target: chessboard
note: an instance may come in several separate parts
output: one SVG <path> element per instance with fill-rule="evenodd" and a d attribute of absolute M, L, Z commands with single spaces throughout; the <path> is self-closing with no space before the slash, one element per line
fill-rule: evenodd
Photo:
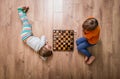
<path fill-rule="evenodd" d="M 74 47 L 74 30 L 53 30 L 53 51 L 73 51 Z"/>

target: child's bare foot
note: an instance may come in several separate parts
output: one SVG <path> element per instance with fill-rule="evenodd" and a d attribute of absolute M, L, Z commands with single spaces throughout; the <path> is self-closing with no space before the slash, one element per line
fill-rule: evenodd
<path fill-rule="evenodd" d="M 28 6 L 24 6 L 22 7 L 25 13 L 28 13 L 26 12 L 30 9 L 29 8 Z"/>
<path fill-rule="evenodd" d="M 89 59 L 86 55 L 84 58 L 85 63 L 86 61 L 87 63 L 88 58 Z"/>
<path fill-rule="evenodd" d="M 87 62 L 88 65 L 93 63 L 94 59 L 95 61 L 95 56 L 91 56 Z"/>
<path fill-rule="evenodd" d="M 24 6 L 22 7 L 18 7 L 21 8 L 26 14 L 29 9 L 29 7 L 28 6 Z"/>

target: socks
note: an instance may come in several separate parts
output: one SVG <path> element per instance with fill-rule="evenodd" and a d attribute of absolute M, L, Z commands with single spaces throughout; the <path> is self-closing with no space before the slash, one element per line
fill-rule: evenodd
<path fill-rule="evenodd" d="M 26 14 L 23 10 L 22 8 L 18 8 L 18 13 L 23 25 L 22 32 L 21 31 L 21 36 L 22 40 L 26 40 L 28 37 L 32 36 L 32 28 L 31 24 L 29 24 Z"/>

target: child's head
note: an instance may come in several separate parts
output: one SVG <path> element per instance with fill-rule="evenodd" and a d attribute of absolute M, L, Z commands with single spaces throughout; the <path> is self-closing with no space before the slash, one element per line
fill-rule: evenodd
<path fill-rule="evenodd" d="M 39 52 L 38 52 L 40 56 L 44 57 L 48 57 L 52 55 L 52 53 L 51 46 L 46 43 L 45 46 L 43 46 Z"/>
<path fill-rule="evenodd" d="M 94 18 L 89 18 L 86 20 L 85 21 L 82 26 L 83 30 L 85 30 L 90 31 L 95 29 L 98 25 L 98 21 Z"/>

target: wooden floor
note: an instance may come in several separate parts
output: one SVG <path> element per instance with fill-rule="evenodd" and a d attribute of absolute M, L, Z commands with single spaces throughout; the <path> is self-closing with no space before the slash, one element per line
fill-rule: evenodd
<path fill-rule="evenodd" d="M 120 28 L 120 0 L 0 0 L 0 79 L 120 79 L 120 32 L 119 34 Z M 77 53 L 76 46 L 75 44 L 74 52 L 53 52 L 54 54 L 49 60 L 45 62 L 41 60 L 39 56 L 37 54 L 21 41 L 20 34 L 22 25 L 18 16 L 17 12 L 17 8 L 22 5 L 27 5 L 31 8 L 30 9 L 28 13 L 28 17 L 33 26 L 33 31 L 34 35 L 39 36 L 43 34 L 47 36 L 49 42 L 52 46 L 52 33 L 53 29 L 70 29 L 76 31 L 75 40 L 79 37 L 82 37 L 82 30 L 81 26 L 84 20 L 89 16 L 93 16 L 98 19 L 99 23 L 101 27 L 101 34 L 99 43 L 95 46 L 89 49 L 92 53 L 92 54 L 96 56 L 96 60 L 93 64 L 89 66 L 84 63 L 84 59 L 83 55 Z"/>

